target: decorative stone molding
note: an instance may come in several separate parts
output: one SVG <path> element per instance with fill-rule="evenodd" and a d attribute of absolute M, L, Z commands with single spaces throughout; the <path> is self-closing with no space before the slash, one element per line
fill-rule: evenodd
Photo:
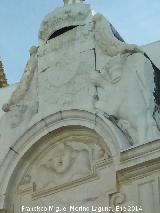
<path fill-rule="evenodd" d="M 59 199 L 58 194 L 64 195 L 65 190 L 68 194 L 73 191 L 81 203 L 81 199 L 87 200 L 93 196 L 94 199 L 89 202 L 91 204 L 99 201 L 105 204 L 102 194 L 106 193 L 106 190 L 113 191 L 116 185 L 116 176 L 114 172 L 115 168 L 114 169 L 113 157 L 106 143 L 101 136 L 98 135 L 95 131 L 85 127 L 77 126 L 68 126 L 66 127 L 62 127 L 44 136 L 29 149 L 23 157 L 17 166 L 18 170 L 15 169 L 14 173 L 16 177 L 13 181 L 11 177 L 12 187 L 8 187 L 8 194 L 15 194 L 15 197 L 5 205 L 12 203 L 18 203 L 18 206 L 22 206 L 27 203 L 33 204 L 35 202 L 39 204 L 42 200 L 45 204 L 49 199 Z M 70 195 L 69 201 L 73 203 L 75 198 L 72 193 Z M 106 180 L 112 173 L 112 179 L 106 182 Z M 94 193 L 89 190 L 93 188 Z M 14 206 L 16 212 L 18 207 Z M 83 197 L 83 192 L 86 195 Z M 98 187 L 98 193 L 96 187 Z M 65 196 L 62 200 L 65 200 Z"/>
<path fill-rule="evenodd" d="M 114 211 L 114 213 L 118 212 L 116 210 L 116 206 L 121 206 L 126 200 L 126 195 L 120 192 L 116 193 L 115 193 L 110 196 L 110 206 L 112 207 L 112 211 Z"/>
<path fill-rule="evenodd" d="M 105 142 L 109 148 L 113 156 L 117 155 L 120 151 L 129 145 L 127 141 L 121 133 L 120 131 L 116 130 L 112 123 L 107 120 L 103 121 L 103 119 L 98 116 L 91 113 L 85 111 L 75 110 L 67 110 L 69 111 L 60 112 L 49 116 L 42 120 L 31 128 L 21 137 L 17 141 L 13 148 L 20 154 L 15 156 L 15 153 L 11 152 L 10 151 L 3 164 L 2 168 L 0 172 L 0 180 L 1 190 L 0 194 L 7 194 L 6 190 L 10 180 L 12 174 L 17 165 L 21 160 L 25 153 L 39 140 L 53 131 L 62 127 L 69 126 L 77 126 L 77 125 L 81 126 L 86 127 L 93 130 L 98 134 L 105 140 L 108 139 Z M 2 205 L 4 204 L 4 200 L 2 200 Z"/>
<path fill-rule="evenodd" d="M 152 160 L 137 164 L 138 165 L 131 166 L 129 169 L 126 164 L 125 167 L 125 169 L 122 169 L 117 172 L 117 178 L 119 182 L 119 183 L 124 182 L 128 182 L 133 180 L 142 178 L 146 176 L 147 176 L 155 171 L 160 172 L 160 158 L 158 158 L 153 160 Z"/>
<path fill-rule="evenodd" d="M 80 185 L 80 184 L 92 181 L 97 178 L 98 168 L 103 169 L 112 163 L 112 155 L 110 151 L 105 143 L 101 137 L 97 135 L 94 131 L 86 128 L 78 127 L 71 126 L 71 127 L 62 128 L 41 139 L 38 143 L 36 147 L 36 154 L 33 149 L 28 156 L 31 163 L 25 162 L 26 166 L 25 171 L 23 171 L 23 177 L 21 178 L 19 191 L 23 192 L 31 189 L 31 185 L 34 185 L 33 197 L 35 198 L 44 195 L 71 188 L 71 187 Z"/>
<path fill-rule="evenodd" d="M 156 212 L 160 197 L 160 156 L 159 133 L 157 128 L 158 122 L 156 118 L 158 111 L 153 114 L 155 107 L 155 102 L 158 106 L 159 78 L 159 71 L 148 57 L 138 46 L 125 43 L 102 14 L 95 14 L 87 4 L 81 4 L 84 0 L 64 0 L 65 7 L 58 8 L 44 18 L 39 31 L 39 47 L 33 47 L 30 51 L 31 56 L 27 64 L 24 74 L 20 83 L 3 109 L 6 113 L 0 120 L 0 145 L 2 149 L 0 153 L 0 212 L 20 212 L 20 206 L 48 205 L 52 202 L 60 206 L 81 205 L 102 207 L 109 206 L 116 212 L 116 206 L 142 204 L 145 212 Z M 101 212 L 97 208 L 94 212 Z M 4 77 L 2 71 L 0 76 Z M 93 212 L 89 208 L 88 212 Z M 68 210 L 65 212 L 73 212 Z"/>
<path fill-rule="evenodd" d="M 124 162 L 130 162 L 137 158 L 141 158 L 147 156 L 147 155 L 151 156 L 152 155 L 156 155 L 157 153 L 157 157 L 159 157 L 160 147 L 160 140 L 157 140 L 153 141 L 149 143 L 140 145 L 141 146 L 136 146 L 122 152 L 121 153 L 120 161 L 123 163 Z"/>

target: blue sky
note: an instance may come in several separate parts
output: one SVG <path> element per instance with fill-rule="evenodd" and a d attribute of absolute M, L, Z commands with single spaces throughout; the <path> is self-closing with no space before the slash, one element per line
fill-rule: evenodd
<path fill-rule="evenodd" d="M 11 84 L 19 81 L 25 67 L 25 65 L 29 56 L 28 51 L 31 46 L 38 44 L 38 30 L 41 22 L 45 15 L 46 15 L 57 7 L 63 5 L 63 0 L 0 0 L 0 57 L 4 64 L 4 66 L 9 83 Z M 160 19 L 160 0 L 86 0 L 86 3 L 90 3 L 93 9 L 97 12 L 104 14 L 122 36 L 126 42 L 130 43 L 134 43 L 140 45 L 146 44 L 155 41 L 160 40 L 160 29 L 159 25 Z"/>

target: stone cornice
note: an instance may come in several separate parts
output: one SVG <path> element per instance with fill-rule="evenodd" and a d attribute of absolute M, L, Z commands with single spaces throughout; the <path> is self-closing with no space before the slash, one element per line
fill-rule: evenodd
<path fill-rule="evenodd" d="M 159 158 L 160 154 L 160 140 L 156 140 L 145 144 L 139 145 L 141 146 L 136 146 L 127 150 L 123 151 L 120 155 L 120 168 L 122 169 L 128 167 L 134 166 L 134 165 L 142 163 L 146 161 L 149 161 L 154 159 Z"/>
<path fill-rule="evenodd" d="M 145 144 L 135 147 L 132 148 L 122 152 L 120 156 L 120 164 L 117 173 L 118 180 L 121 182 L 130 181 L 133 179 L 142 178 L 148 175 L 148 174 L 152 174 L 153 172 L 160 171 L 160 140 L 155 140 L 157 141 L 148 142 L 150 143 Z"/>
<path fill-rule="evenodd" d="M 160 171 L 160 156 L 159 158 L 152 160 L 148 161 L 144 161 L 144 162 L 134 166 L 123 169 L 117 172 L 118 183 L 119 182 L 125 182 L 132 181 L 134 179 L 139 179 Z"/>

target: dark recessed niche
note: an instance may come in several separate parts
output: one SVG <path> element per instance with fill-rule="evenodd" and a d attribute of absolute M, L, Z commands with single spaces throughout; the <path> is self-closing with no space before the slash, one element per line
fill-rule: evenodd
<path fill-rule="evenodd" d="M 48 39 L 49 40 L 53 39 L 71 30 L 79 26 L 77 25 L 71 25 L 73 26 L 68 26 L 60 29 L 54 32 Z"/>

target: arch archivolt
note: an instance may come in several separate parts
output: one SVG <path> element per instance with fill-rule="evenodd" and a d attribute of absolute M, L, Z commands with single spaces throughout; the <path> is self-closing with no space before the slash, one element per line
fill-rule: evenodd
<path fill-rule="evenodd" d="M 60 192 L 66 190 L 84 185 L 100 178 L 101 170 L 108 168 L 109 173 L 114 171 L 111 165 L 113 165 L 114 156 L 118 154 L 124 145 L 128 145 L 121 133 L 116 130 L 109 121 L 105 121 L 98 116 L 88 112 L 75 110 L 61 112 L 47 117 L 36 124 L 30 129 L 15 143 L 14 148 L 19 154 L 9 153 L 4 162 L 3 170 L 1 183 L 3 184 L 1 188 L 2 193 L 6 195 L 2 201 L 1 207 L 9 207 L 13 202 L 17 212 L 20 199 L 23 205 L 23 201 L 30 203 L 32 199 L 37 200 Z M 5 179 L 2 177 L 5 173 Z M 112 182 L 111 187 L 112 188 L 114 184 Z"/>

